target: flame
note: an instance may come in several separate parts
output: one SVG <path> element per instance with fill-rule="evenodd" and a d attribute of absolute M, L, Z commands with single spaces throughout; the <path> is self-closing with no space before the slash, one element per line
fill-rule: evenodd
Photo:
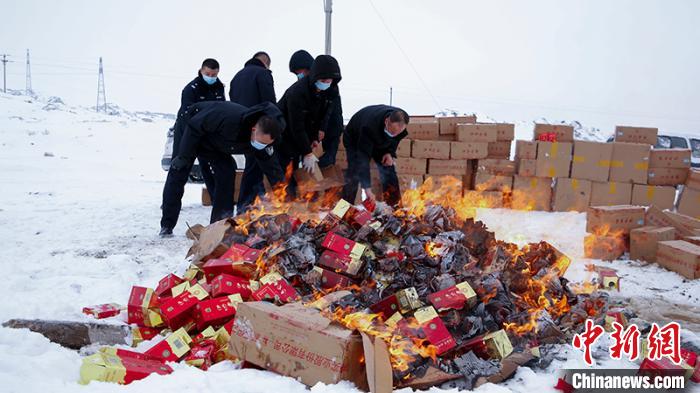
<path fill-rule="evenodd" d="M 621 254 L 625 248 L 625 234 L 623 229 L 611 230 L 608 224 L 594 229 L 594 232 L 584 238 L 584 256 L 588 258 L 598 258 L 602 255 L 610 255 L 618 253 Z"/>

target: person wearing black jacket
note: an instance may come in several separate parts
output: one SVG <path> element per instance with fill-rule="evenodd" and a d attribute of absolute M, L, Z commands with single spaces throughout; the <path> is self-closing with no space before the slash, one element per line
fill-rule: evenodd
<path fill-rule="evenodd" d="M 288 88 L 278 103 L 287 123 L 283 136 L 284 141 L 280 153 L 280 163 L 285 170 L 290 163 L 295 169 L 301 160 L 305 170 L 312 171 L 318 160 L 314 155 L 312 151 L 324 138 L 330 119 L 333 102 L 339 96 L 338 84 L 341 79 L 340 69 L 336 59 L 328 55 L 319 55 L 314 61 L 308 76 L 300 79 Z M 291 196 L 295 196 L 295 184 L 292 177 L 287 191 Z"/>
<path fill-rule="evenodd" d="M 253 157 L 270 181 L 275 184 L 283 180 L 282 170 L 274 156 L 274 142 L 279 140 L 285 124 L 282 114 L 273 103 L 264 103 L 250 108 L 231 102 L 203 102 L 192 105 L 183 115 L 186 126 L 177 155 L 172 161 L 163 193 L 161 228 L 160 236 L 171 236 L 178 219 L 185 185 L 195 157 L 204 157 L 209 160 L 214 170 L 215 182 L 215 192 L 212 196 L 212 204 L 211 223 L 233 215 L 233 203 L 235 172 L 236 166 L 231 154 L 247 154 Z"/>
<path fill-rule="evenodd" d="M 354 204 L 358 182 L 365 192 L 367 198 L 374 200 L 375 196 L 371 189 L 370 159 L 376 162 L 379 171 L 384 200 L 388 204 L 392 206 L 398 205 L 401 197 L 398 178 L 395 170 L 394 163 L 397 148 L 401 140 L 407 136 L 406 126 L 409 121 L 409 116 L 403 109 L 386 105 L 372 105 L 362 109 L 352 116 L 343 133 L 343 142 L 346 149 L 348 165 L 345 175 L 345 182 L 342 195 L 345 200 Z"/>
<path fill-rule="evenodd" d="M 224 86 L 218 77 L 220 67 L 218 61 L 211 58 L 207 58 L 203 62 L 198 72 L 198 76 L 184 87 L 181 94 L 181 105 L 178 111 L 176 122 L 173 128 L 173 144 L 172 157 L 174 158 L 178 150 L 184 127 L 183 123 L 179 121 L 182 115 L 192 104 L 205 101 L 225 101 L 225 97 Z M 208 190 L 214 193 L 213 184 L 213 175 L 209 163 L 200 161 L 200 169 Z"/>

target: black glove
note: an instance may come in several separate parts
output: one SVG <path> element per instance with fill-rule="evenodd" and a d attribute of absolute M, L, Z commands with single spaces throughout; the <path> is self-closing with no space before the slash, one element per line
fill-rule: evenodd
<path fill-rule="evenodd" d="M 181 156 L 176 156 L 171 162 L 171 163 L 170 167 L 175 170 L 181 170 L 187 168 L 187 167 L 192 165 L 194 161 L 194 158 L 187 157 Z"/>

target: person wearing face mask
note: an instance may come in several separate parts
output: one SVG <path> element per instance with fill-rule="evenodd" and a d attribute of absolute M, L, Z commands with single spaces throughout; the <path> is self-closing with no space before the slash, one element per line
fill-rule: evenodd
<path fill-rule="evenodd" d="M 342 78 L 337 60 L 330 55 L 319 55 L 313 62 L 308 75 L 298 80 L 288 88 L 278 103 L 280 109 L 284 115 L 287 125 L 283 133 L 284 142 L 281 146 L 279 159 L 282 167 L 286 169 L 291 163 L 293 169 L 297 168 L 300 162 L 305 170 L 311 172 L 318 162 L 311 150 L 323 141 L 330 119 L 334 101 L 339 97 L 338 84 Z M 287 189 L 288 194 L 292 197 L 296 196 L 296 184 L 292 177 Z"/>
<path fill-rule="evenodd" d="M 184 127 L 183 123 L 179 121 L 186 110 L 193 104 L 204 101 L 226 101 L 223 83 L 219 80 L 218 75 L 220 67 L 218 61 L 211 58 L 206 58 L 203 62 L 198 72 L 198 76 L 185 86 L 182 91 L 181 98 L 181 105 L 178 111 L 176 122 L 173 128 L 173 148 L 172 157 L 175 157 L 178 150 Z M 214 193 L 213 184 L 213 175 L 209 163 L 204 159 L 199 161 L 201 172 L 208 190 Z"/>
<path fill-rule="evenodd" d="M 375 196 L 371 188 L 370 160 L 374 161 L 378 167 L 384 200 L 388 205 L 397 206 L 401 198 L 398 178 L 395 170 L 394 163 L 397 148 L 401 140 L 407 136 L 406 126 L 409 121 L 409 115 L 402 109 L 386 105 L 372 105 L 364 108 L 357 112 L 349 121 L 343 133 L 343 142 L 346 149 L 348 166 L 345 175 L 345 183 L 342 194 L 343 199 L 355 203 L 358 182 L 369 199 L 374 200 Z"/>
<path fill-rule="evenodd" d="M 233 202 L 236 164 L 231 154 L 244 154 L 253 158 L 272 184 L 276 184 L 284 180 L 282 170 L 274 154 L 274 143 L 279 140 L 285 124 L 284 118 L 275 104 L 267 102 L 249 108 L 232 102 L 201 102 L 191 106 L 183 116 L 185 127 L 178 153 L 171 163 L 163 193 L 163 203 L 160 236 L 171 236 L 178 219 L 181 206 L 181 200 L 188 175 L 196 157 L 206 157 L 214 170 L 215 192 L 212 196 L 212 209 L 210 223 L 233 215 Z"/>
<path fill-rule="evenodd" d="M 314 60 L 310 53 L 305 50 L 299 50 L 292 54 L 289 63 L 289 71 L 294 74 L 297 78 L 297 80 L 301 79 L 308 75 Z"/>

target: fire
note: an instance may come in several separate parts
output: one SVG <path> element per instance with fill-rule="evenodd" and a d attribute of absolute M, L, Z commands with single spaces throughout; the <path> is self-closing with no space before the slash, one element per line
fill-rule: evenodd
<path fill-rule="evenodd" d="M 625 249 L 626 236 L 623 229 L 611 230 L 609 226 L 607 225 L 594 229 L 594 232 L 584 238 L 584 256 L 588 258 L 601 259 L 615 259 L 615 257 L 621 255 Z"/>

